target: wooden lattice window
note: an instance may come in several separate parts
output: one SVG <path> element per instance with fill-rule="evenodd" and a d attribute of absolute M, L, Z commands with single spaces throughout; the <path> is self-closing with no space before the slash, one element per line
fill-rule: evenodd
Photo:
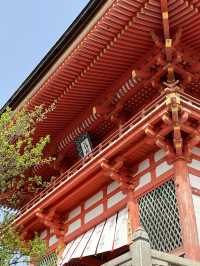
<path fill-rule="evenodd" d="M 57 256 L 55 253 L 53 253 L 49 255 L 44 257 L 39 263 L 38 266 L 57 266 L 57 259 L 58 261 Z"/>
<path fill-rule="evenodd" d="M 139 199 L 139 203 L 140 219 L 142 224 L 144 228 L 148 234 L 150 239 L 151 248 L 165 252 L 169 252 L 177 248 L 182 246 L 181 230 L 178 211 L 176 198 L 174 181 L 171 180 L 150 192 L 146 194 Z"/>

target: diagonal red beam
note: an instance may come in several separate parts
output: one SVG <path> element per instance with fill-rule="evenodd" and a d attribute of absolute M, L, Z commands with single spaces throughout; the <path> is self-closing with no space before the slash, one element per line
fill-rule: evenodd
<path fill-rule="evenodd" d="M 160 0 L 161 5 L 162 19 L 163 24 L 163 28 L 165 43 L 165 48 L 166 58 L 168 62 L 171 62 L 172 58 L 172 39 L 170 37 L 169 17 L 168 8 L 168 0 Z"/>

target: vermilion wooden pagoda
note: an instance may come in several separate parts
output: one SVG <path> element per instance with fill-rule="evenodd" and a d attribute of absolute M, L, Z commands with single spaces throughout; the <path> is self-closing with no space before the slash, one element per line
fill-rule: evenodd
<path fill-rule="evenodd" d="M 49 133 L 52 140 L 47 149 L 46 154 L 56 156 L 56 161 L 50 166 L 41 166 L 34 169 L 35 173 L 55 177 L 49 186 L 37 195 L 28 194 L 23 199 L 23 203 L 15 221 L 15 225 L 24 226 L 23 236 L 28 239 L 37 230 L 46 241 L 52 252 L 62 243 L 64 252 L 59 257 L 59 265 L 100 265 L 126 251 L 131 240 L 131 235 L 138 227 L 143 226 L 149 235 L 152 248 L 200 261 L 200 150 L 199 146 L 200 138 L 200 15 L 200 0 L 92 0 L 89 4 L 11 99 L 8 104 L 17 109 L 26 103 L 31 108 L 42 103 L 47 107 L 54 103 L 56 108 L 48 114 L 47 119 L 38 125 L 35 138 Z M 43 259 L 42 265 L 52 258 L 52 254 Z"/>

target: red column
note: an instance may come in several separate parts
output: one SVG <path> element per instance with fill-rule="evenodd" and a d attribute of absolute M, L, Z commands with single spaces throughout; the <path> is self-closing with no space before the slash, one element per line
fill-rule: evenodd
<path fill-rule="evenodd" d="M 140 225 L 139 210 L 137 200 L 134 195 L 134 192 L 131 190 L 129 190 L 127 194 L 127 201 L 129 217 L 131 223 L 132 231 L 134 231 L 140 227 Z"/>
<path fill-rule="evenodd" d="M 178 158 L 174 163 L 175 182 L 176 188 L 176 193 L 178 205 L 182 235 L 184 250 L 186 254 L 186 257 L 195 260 L 200 260 L 200 250 L 197 229 L 196 221 L 192 197 L 192 192 L 189 180 L 188 168 L 186 160 L 182 158 Z"/>

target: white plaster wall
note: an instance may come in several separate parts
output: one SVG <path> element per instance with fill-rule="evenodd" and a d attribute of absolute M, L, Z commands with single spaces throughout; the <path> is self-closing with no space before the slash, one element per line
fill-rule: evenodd
<path fill-rule="evenodd" d="M 139 180 L 139 185 L 134 189 L 137 190 L 141 188 L 147 184 L 151 182 L 151 173 L 149 172 L 145 174 L 146 175 L 141 176 Z"/>
<path fill-rule="evenodd" d="M 154 153 L 154 158 L 155 162 L 156 162 L 165 157 L 165 151 L 162 149 L 158 150 L 158 151 Z"/>
<path fill-rule="evenodd" d="M 70 211 L 68 216 L 68 220 L 70 220 L 75 217 L 81 213 L 81 206 L 79 206 L 77 207 L 71 211 Z"/>
<path fill-rule="evenodd" d="M 194 208 L 196 219 L 197 226 L 198 236 L 199 242 L 200 240 L 200 197 L 196 195 L 194 195 L 192 196 L 193 200 Z"/>
<path fill-rule="evenodd" d="M 190 183 L 193 188 L 195 188 L 200 189 L 200 177 L 194 175 L 190 173 L 189 176 Z"/>
<path fill-rule="evenodd" d="M 126 197 L 126 195 L 120 191 L 119 192 L 115 194 L 111 197 L 109 198 L 107 202 L 108 208 L 110 208 L 122 200 Z"/>
<path fill-rule="evenodd" d="M 200 170 L 200 161 L 196 160 L 197 159 L 192 159 L 192 162 L 188 164 L 188 166 L 197 170 Z"/>
<path fill-rule="evenodd" d="M 84 221 L 86 223 L 98 216 L 103 213 L 103 204 L 98 205 L 96 208 L 95 208 L 85 214 Z"/>
<path fill-rule="evenodd" d="M 49 242 L 49 246 L 51 246 L 57 242 L 58 241 L 58 237 L 57 239 L 56 235 L 54 235 L 50 237 Z"/>
<path fill-rule="evenodd" d="M 108 194 L 115 190 L 116 189 L 120 186 L 119 183 L 120 182 L 114 181 L 108 185 L 107 188 L 107 192 Z"/>
<path fill-rule="evenodd" d="M 192 149 L 192 153 L 196 155 L 200 156 L 200 148 L 198 147 L 193 147 Z"/>
<path fill-rule="evenodd" d="M 81 220 L 79 219 L 70 224 L 68 228 L 68 232 L 66 233 L 71 233 L 79 228 L 80 228 L 81 224 Z"/>
<path fill-rule="evenodd" d="M 149 159 L 146 159 L 140 163 L 139 164 L 138 172 L 136 173 L 139 173 L 145 170 L 150 166 L 150 162 Z"/>
<path fill-rule="evenodd" d="M 93 205 L 94 204 L 98 201 L 102 199 L 103 199 L 103 191 L 100 191 L 94 195 L 87 200 L 86 201 L 84 205 L 84 206 L 86 209 Z"/>
<path fill-rule="evenodd" d="M 160 164 L 156 167 L 156 176 L 158 177 L 166 172 L 172 168 L 172 165 L 169 165 L 166 161 Z"/>

